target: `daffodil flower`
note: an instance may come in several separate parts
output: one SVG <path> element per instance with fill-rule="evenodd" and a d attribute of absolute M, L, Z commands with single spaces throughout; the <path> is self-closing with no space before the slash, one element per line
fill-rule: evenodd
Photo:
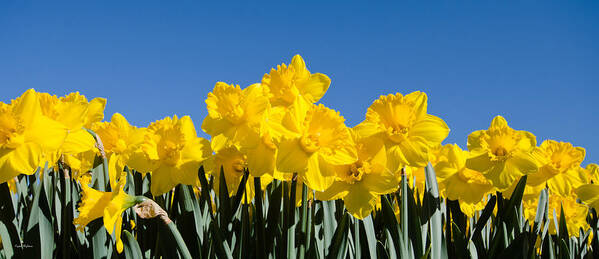
<path fill-rule="evenodd" d="M 546 183 L 552 193 L 558 194 L 564 196 L 570 195 L 574 189 L 588 182 L 587 177 L 584 172 L 580 167 L 580 165 L 584 159 L 585 155 L 585 149 L 580 147 L 573 147 L 571 143 L 559 142 L 552 140 L 545 140 L 534 152 L 536 159 L 542 163 L 537 173 L 531 175 L 528 179 L 527 183 L 534 186 Z"/>
<path fill-rule="evenodd" d="M 557 227 L 554 222 L 560 222 L 560 218 L 561 210 L 563 209 L 566 224 L 569 234 L 572 236 L 578 237 L 580 232 L 579 229 L 586 231 L 590 227 L 587 221 L 588 209 L 586 205 L 578 203 L 575 196 L 571 195 L 567 196 L 553 195 L 549 195 L 548 206 L 548 212 L 549 234 L 556 234 L 557 230 Z M 557 217 L 558 217 L 556 221 L 554 218 L 554 210 Z"/>
<path fill-rule="evenodd" d="M 358 158 L 356 162 L 346 165 L 335 166 L 337 180 L 327 189 L 323 192 L 317 192 L 316 197 L 321 200 L 326 200 L 343 199 L 345 206 L 352 215 L 357 218 L 362 219 L 368 216 L 374 209 L 379 195 L 391 193 L 398 189 L 398 182 L 393 172 L 387 168 L 387 159 L 384 144 L 381 139 L 373 138 L 360 138 L 357 134 L 353 134 L 356 142 Z"/>
<path fill-rule="evenodd" d="M 284 173 L 297 173 L 301 179 L 310 188 L 317 191 L 324 191 L 333 183 L 335 174 L 334 165 L 342 165 L 351 164 L 357 161 L 356 147 L 349 130 L 344 123 L 344 118 L 334 111 L 321 104 L 317 105 L 304 105 L 299 102 L 290 109 L 281 121 L 280 128 L 272 130 L 284 132 L 278 146 L 276 165 L 278 170 Z"/>
<path fill-rule="evenodd" d="M 586 184 L 582 185 L 577 188 L 576 188 L 575 192 L 577 196 L 581 201 L 597 210 L 599 210 L 599 183 L 595 182 L 591 184 Z"/>
<path fill-rule="evenodd" d="M 537 172 L 538 167 L 537 160 L 533 157 L 532 153 L 536 146 L 536 138 L 532 133 L 525 131 L 515 130 L 509 127 L 505 119 L 500 116 L 496 116 L 493 120 L 488 130 L 481 130 L 471 133 L 468 137 L 468 148 L 470 152 L 470 156 L 466 162 L 466 166 L 470 169 L 483 173 L 486 178 L 500 191 L 507 190 L 511 185 L 515 184 L 521 176 Z"/>
<path fill-rule="evenodd" d="M 29 89 L 22 96 L 12 101 L 11 104 L 0 103 L 0 183 L 5 182 L 22 173 L 27 174 L 33 174 L 38 167 L 47 160 L 47 157 L 51 155 L 59 149 L 64 142 L 67 135 L 67 128 L 63 125 L 43 115 L 40 105 L 39 99 L 34 89 Z"/>
<path fill-rule="evenodd" d="M 437 163 L 435 167 L 435 171 L 442 175 L 445 175 L 444 185 L 446 189 L 445 194 L 448 199 L 453 200 L 459 200 L 461 209 L 466 204 L 470 206 L 479 204 L 487 194 L 491 193 L 494 189 L 493 185 L 486 179 L 482 173 L 468 168 L 466 166 L 466 161 L 469 155 L 467 151 L 463 151 L 460 147 L 455 144 L 451 144 L 444 146 L 449 150 L 447 161 Z M 470 213 L 471 210 L 464 211 Z"/>
<path fill-rule="evenodd" d="M 94 148 L 95 142 L 94 138 L 89 134 L 85 128 L 89 128 L 95 123 L 101 121 L 104 117 L 103 113 L 106 103 L 106 99 L 102 98 L 95 98 L 88 102 L 87 98 L 78 92 L 74 92 L 64 97 L 59 97 L 45 93 L 38 93 L 42 112 L 46 116 L 64 125 L 68 130 L 68 134 L 64 142 L 56 156 L 63 154 L 75 154 L 88 151 Z M 50 162 L 56 162 L 56 160 Z"/>
<path fill-rule="evenodd" d="M 144 140 L 141 146 L 143 153 L 132 158 L 128 162 L 135 169 L 142 172 L 151 172 L 151 191 L 154 196 L 160 195 L 167 192 L 180 183 L 190 185 L 196 185 L 198 181 L 197 171 L 202 164 L 212 153 L 209 141 L 203 138 L 198 137 L 192 121 L 190 117 L 186 116 L 179 118 L 175 115 L 152 123 L 147 129 Z"/>
<path fill-rule="evenodd" d="M 110 122 L 103 122 L 94 124 L 92 130 L 96 133 L 103 143 L 104 150 L 109 162 L 109 173 L 110 183 L 113 188 L 118 180 L 117 178 L 123 170 L 125 165 L 130 164 L 130 166 L 139 166 L 135 162 L 144 164 L 143 153 L 140 148 L 146 132 L 146 128 L 138 128 L 129 124 L 129 123 L 120 113 L 114 113 Z M 131 161 L 133 157 L 142 159 L 135 161 Z M 139 167 L 145 168 L 145 165 Z M 147 173 L 145 171 L 141 173 Z"/>
<path fill-rule="evenodd" d="M 126 177 L 123 174 L 115 189 L 111 192 L 104 192 L 96 190 L 83 183 L 81 187 L 82 189 L 82 196 L 81 201 L 78 207 L 79 214 L 73 221 L 79 231 L 83 231 L 84 227 L 94 220 L 102 217 L 104 226 L 109 233 L 115 236 L 117 250 L 120 254 L 123 250 L 123 244 L 121 239 L 122 217 L 122 213 L 127 209 L 139 203 L 143 202 L 146 198 L 142 196 L 131 196 L 123 191 Z"/>
<path fill-rule="evenodd" d="M 293 57 L 290 65 L 281 64 L 275 69 L 271 69 L 270 74 L 265 74 L 262 80 L 262 85 L 264 86 L 265 94 L 269 99 L 272 106 L 276 106 L 289 107 L 294 105 L 298 101 L 306 102 L 308 104 L 312 104 L 317 102 L 323 97 L 331 83 L 330 78 L 323 74 L 317 73 L 312 74 L 307 68 L 305 62 L 299 54 Z"/>
<path fill-rule="evenodd" d="M 208 115 L 204 120 L 202 124 L 202 129 L 214 138 L 211 143 L 213 150 L 217 151 L 229 145 L 235 145 L 238 147 L 255 147 L 260 140 L 259 132 L 261 123 L 265 114 L 269 107 L 268 99 L 263 94 L 263 90 L 259 84 L 252 85 L 242 90 L 239 86 L 229 85 L 222 82 L 218 82 L 206 100 Z"/>
<path fill-rule="evenodd" d="M 393 163 L 397 167 L 393 171 L 398 170 L 404 166 L 423 167 L 427 165 L 429 159 L 428 155 L 429 149 L 440 144 L 448 135 L 449 129 L 443 120 L 433 115 L 427 114 L 427 97 L 425 93 L 421 92 L 414 92 L 404 96 L 399 93 L 392 95 L 382 96 L 369 107 L 366 114 L 366 119 L 354 128 L 363 136 L 370 136 L 374 135 L 384 140 L 388 154 L 388 159 L 392 159 Z"/>

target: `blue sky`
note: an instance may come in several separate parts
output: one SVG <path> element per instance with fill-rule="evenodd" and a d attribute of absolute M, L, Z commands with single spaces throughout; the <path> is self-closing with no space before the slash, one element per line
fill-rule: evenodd
<path fill-rule="evenodd" d="M 525 3 L 493 3 L 485 1 L 468 1 L 433 3 L 410 2 L 406 3 L 379 2 L 366 4 L 341 1 L 322 3 L 315 2 L 215 3 L 207 4 L 194 1 L 167 2 L 141 1 L 103 1 L 91 4 L 84 1 L 34 4 L 29 1 L 1 1 L 0 9 L 0 100 L 7 102 L 29 88 L 60 95 L 77 90 L 89 97 L 107 97 L 106 119 L 116 112 L 124 114 L 131 123 L 140 126 L 173 114 L 191 116 L 198 129 L 206 113 L 204 99 L 217 81 L 246 85 L 256 82 L 272 67 L 283 62 L 288 63 L 294 54 L 303 55 L 311 71 L 327 74 L 333 81 L 321 103 L 342 112 L 349 127 L 361 122 L 368 106 L 381 95 L 398 92 L 425 91 L 429 97 L 429 112 L 444 119 L 452 130 L 445 143 L 456 143 L 465 148 L 467 135 L 474 130 L 486 129 L 495 115 L 503 115 L 513 128 L 533 131 L 539 144 L 546 139 L 568 141 L 587 150 L 585 164 L 599 161 L 599 1 L 541 1 Z"/>

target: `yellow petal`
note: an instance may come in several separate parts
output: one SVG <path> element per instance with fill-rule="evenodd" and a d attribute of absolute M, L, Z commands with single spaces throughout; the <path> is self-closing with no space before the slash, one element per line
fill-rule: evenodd
<path fill-rule="evenodd" d="M 49 151 L 54 151 L 60 148 L 64 142 L 66 138 L 67 134 L 67 128 L 63 125 L 45 116 L 38 116 L 38 118 L 32 123 L 32 127 L 25 132 L 27 140 L 33 142 L 37 143 L 45 149 Z"/>
<path fill-rule="evenodd" d="M 299 143 L 297 139 L 283 139 L 280 144 L 278 151 L 276 164 L 279 171 L 284 172 L 292 173 L 297 172 L 301 172 L 305 170 L 308 164 L 308 160 L 310 156 L 303 150 Z"/>
<path fill-rule="evenodd" d="M 177 184 L 176 180 L 175 182 L 177 172 L 176 168 L 171 166 L 163 165 L 151 172 L 151 192 L 153 196 L 158 196 L 163 194 L 169 191 L 174 188 Z"/>
<path fill-rule="evenodd" d="M 509 127 L 507 121 L 502 116 L 498 115 L 492 120 L 490 128 L 502 128 Z"/>
<path fill-rule="evenodd" d="M 84 126 L 87 114 L 88 108 L 88 104 L 80 102 L 61 102 L 61 103 L 58 113 L 58 117 L 54 118 L 57 121 L 61 123 L 69 129 L 76 129 L 80 128 Z"/>
<path fill-rule="evenodd" d="M 333 165 L 342 165 L 354 163 L 358 160 L 358 157 L 355 145 L 353 143 L 348 143 L 343 146 L 339 146 L 331 152 L 318 152 L 322 157 L 325 161 Z"/>
<path fill-rule="evenodd" d="M 66 154 L 75 154 L 85 152 L 91 150 L 95 147 L 96 142 L 92 135 L 86 130 L 82 128 L 71 131 L 68 134 L 61 148 L 62 152 Z"/>
<path fill-rule="evenodd" d="M 227 120 L 223 119 L 214 118 L 210 116 L 206 116 L 202 124 L 202 130 L 208 134 L 212 136 L 215 136 L 224 132 L 233 127 L 233 125 L 229 122 Z"/>
<path fill-rule="evenodd" d="M 127 166 L 139 172 L 144 173 L 150 172 L 152 171 L 158 166 L 157 161 L 149 159 L 143 151 L 139 150 L 137 150 L 129 155 L 129 157 L 126 163 Z"/>
<path fill-rule="evenodd" d="M 112 198 L 112 192 L 104 192 L 96 190 L 84 184 L 81 185 L 82 190 L 82 194 L 81 201 L 78 207 L 79 214 L 74 218 L 73 223 L 77 225 L 77 229 L 82 230 L 87 224 L 96 219 L 104 216 L 104 210 L 109 204 Z"/>
<path fill-rule="evenodd" d="M 208 140 L 203 138 L 195 137 L 195 138 L 186 143 L 181 152 L 181 160 L 186 162 L 189 161 L 195 161 L 200 162 L 208 158 L 212 154 L 212 150 L 210 144 Z"/>
<path fill-rule="evenodd" d="M 324 95 L 328 89 L 330 85 L 331 81 L 329 77 L 323 74 L 315 73 L 310 76 L 309 79 L 299 83 L 298 87 L 301 94 L 305 97 L 307 101 L 311 103 L 315 103 L 319 101 Z"/>
<path fill-rule="evenodd" d="M 202 164 L 198 161 L 191 160 L 182 164 L 179 168 L 176 176 L 177 182 L 186 185 L 195 185 L 199 182 L 198 175 L 198 171 L 201 165 Z"/>
<path fill-rule="evenodd" d="M 86 125 L 89 128 L 93 123 L 102 121 L 104 118 L 104 112 L 106 104 L 106 99 L 104 98 L 93 98 L 89 103 L 87 114 L 87 118 Z"/>
<path fill-rule="evenodd" d="M 332 167 L 325 162 L 321 161 L 319 157 L 313 154 L 308 160 L 307 168 L 304 172 L 299 174 L 302 179 L 310 189 L 317 191 L 323 191 L 330 187 L 333 183 L 335 179 L 335 173 Z"/>
<path fill-rule="evenodd" d="M 489 170 L 493 165 L 494 164 L 491 160 L 489 156 L 486 152 L 482 152 L 477 154 L 476 153 L 472 153 L 470 159 L 469 157 L 466 161 L 466 167 L 473 170 L 481 172 L 485 172 Z"/>
<path fill-rule="evenodd" d="M 473 151 L 482 148 L 481 141 L 481 140 L 484 135 L 486 131 L 487 130 L 477 130 L 479 131 L 475 131 L 470 134 L 467 139 L 467 146 L 468 150 Z"/>
<path fill-rule="evenodd" d="M 378 127 L 378 124 L 365 121 L 355 126 L 353 129 L 359 136 L 364 138 L 372 136 L 383 132 L 383 130 L 382 129 Z"/>
<path fill-rule="evenodd" d="M 184 116 L 179 119 L 178 123 L 180 124 L 180 130 L 186 142 L 191 141 L 197 138 L 197 133 L 195 129 L 194 125 L 190 117 L 188 116 Z"/>
<path fill-rule="evenodd" d="M 18 98 L 13 101 L 14 108 L 13 109 L 16 114 L 22 119 L 25 128 L 31 127 L 29 126 L 36 121 L 41 114 L 41 109 L 38 97 L 34 89 L 30 89 L 25 92 Z"/>
<path fill-rule="evenodd" d="M 579 198 L 585 203 L 599 211 L 599 185 L 593 184 L 585 184 L 576 189 L 576 193 Z"/>
<path fill-rule="evenodd" d="M 5 182 L 22 173 L 30 175 L 34 173 L 41 162 L 41 157 L 42 151 L 38 144 L 32 143 L 26 143 L 15 149 L 0 149 L 0 183 Z"/>
<path fill-rule="evenodd" d="M 272 174 L 274 170 L 275 166 L 275 155 L 276 149 L 272 149 L 262 142 L 255 148 L 247 150 L 246 154 L 249 172 L 253 176 L 259 177 L 265 174 Z"/>
<path fill-rule="evenodd" d="M 431 115 L 426 114 L 423 119 L 418 121 L 410 128 L 409 135 L 422 137 L 428 142 L 429 146 L 439 145 L 449 134 L 449 128 L 443 120 L 438 117 Z"/>
<path fill-rule="evenodd" d="M 427 165 L 428 161 L 428 147 L 426 142 L 423 138 L 417 137 L 412 137 L 409 139 L 407 139 L 389 149 L 391 155 L 397 157 L 401 161 L 403 165 L 407 165 L 417 167 L 423 167 Z"/>
<path fill-rule="evenodd" d="M 335 181 L 331 186 L 322 192 L 316 192 L 316 199 L 321 200 L 335 200 L 340 199 L 346 196 L 349 192 L 349 190 L 350 186 L 346 183 L 342 181 Z"/>
<path fill-rule="evenodd" d="M 374 194 L 378 194 L 379 195 L 391 193 L 398 189 L 399 183 L 393 173 L 387 169 L 386 169 L 376 174 L 375 173 L 369 174 L 364 175 L 360 184 L 364 186 L 364 187 Z"/>
<path fill-rule="evenodd" d="M 414 106 L 414 114 L 415 112 L 417 118 L 422 118 L 427 112 L 427 97 L 426 93 L 418 91 L 416 91 L 411 93 L 404 96 L 404 99 L 408 102 L 413 104 Z"/>
<path fill-rule="evenodd" d="M 516 170 L 521 174 L 519 175 L 529 174 L 537 172 L 538 168 L 537 162 L 533 156 L 532 155 L 532 154 L 521 152 L 517 152 L 512 155 L 512 156 L 508 161 L 508 165 Z"/>
<path fill-rule="evenodd" d="M 367 189 L 359 185 L 354 185 L 350 192 L 343 198 L 346 209 L 347 208 L 348 212 L 358 219 L 362 219 L 366 217 L 371 213 L 375 206 L 377 197 L 369 192 Z"/>
<path fill-rule="evenodd" d="M 566 196 L 570 195 L 574 188 L 568 178 L 569 177 L 564 174 L 559 174 L 552 178 L 547 181 L 547 185 L 552 194 L 556 194 L 564 196 Z"/>

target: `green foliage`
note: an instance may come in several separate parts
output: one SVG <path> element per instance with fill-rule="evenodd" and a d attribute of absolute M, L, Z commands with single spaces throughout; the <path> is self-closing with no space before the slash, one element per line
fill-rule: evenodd
<path fill-rule="evenodd" d="M 21 175 L 16 182 L 16 192 L 12 193 L 6 183 L 0 185 L 0 236 L 2 240 L 1 258 L 25 257 L 30 258 L 215 258 L 471 258 L 597 258 L 599 249 L 597 236 L 598 218 L 594 209 L 587 218 L 592 228 L 576 237 L 570 237 L 562 210 L 554 223 L 558 226 L 556 236 L 548 233 L 547 191 L 541 192 L 536 216 L 532 225 L 525 220 L 520 207 L 527 177 L 521 178 L 510 199 L 506 199 L 499 193 L 487 197 L 487 206 L 472 219 L 461 213 L 459 202 L 446 200 L 440 197 L 432 166 L 426 168 L 426 190 L 421 200 L 408 185 L 404 175 L 396 194 L 380 196 L 380 205 L 373 214 L 362 220 L 356 219 L 346 212 L 342 201 L 320 201 L 310 199 L 310 190 L 302 184 L 300 193 L 296 193 L 297 181 L 284 182 L 275 180 L 262 191 L 259 178 L 253 178 L 257 196 L 251 200 L 243 194 L 249 175 L 247 171 L 235 195 L 230 197 L 221 170 L 220 193 L 215 193 L 212 179 L 200 168 L 198 175 L 202 188 L 182 185 L 159 197 L 152 197 L 149 191 L 150 175 L 128 170 L 126 192 L 151 198 L 167 211 L 173 222 L 165 225 L 160 219 L 141 219 L 132 208 L 124 212 L 122 239 L 125 246 L 122 254 L 117 253 L 114 239 L 104 230 L 101 218 L 91 222 L 83 232 L 76 230 L 72 222 L 76 215 L 81 189 L 80 184 L 71 177 L 68 169 L 59 165 L 55 168 L 43 168 L 31 176 Z M 92 184 L 98 189 L 109 189 L 104 159 L 98 159 L 92 174 Z M 300 204 L 295 197 L 301 198 Z"/>

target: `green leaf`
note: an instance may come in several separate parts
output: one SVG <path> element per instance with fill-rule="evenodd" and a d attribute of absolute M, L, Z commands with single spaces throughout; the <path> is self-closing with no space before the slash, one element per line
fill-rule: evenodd
<path fill-rule="evenodd" d="M 409 223 L 408 197 L 408 194 L 409 196 L 407 181 L 404 169 L 402 168 L 401 173 L 402 171 L 401 182 L 401 192 L 400 203 L 401 207 L 400 211 L 401 221 L 401 231 L 403 235 L 402 237 L 404 241 L 404 242 L 408 240 L 409 240 L 409 231 L 408 227 Z"/>
<path fill-rule="evenodd" d="M 453 232 L 453 238 L 454 242 L 453 242 L 455 250 L 456 256 L 459 258 L 467 258 L 468 256 L 468 250 L 467 246 L 468 246 L 467 240 L 464 234 L 454 222 L 452 222 L 451 225 Z"/>
<path fill-rule="evenodd" d="M 214 242 L 212 243 L 216 248 L 215 252 L 216 252 L 219 258 L 224 258 L 231 259 L 233 258 L 227 241 L 222 238 L 222 233 L 221 233 L 219 228 L 216 226 L 214 221 L 212 222 L 211 223 L 211 229 L 212 235 L 214 238 Z M 210 258 L 214 258 L 211 255 Z"/>
<path fill-rule="evenodd" d="M 398 227 L 398 223 L 395 217 L 395 214 L 388 199 L 386 195 L 382 195 L 381 198 L 382 215 L 385 228 L 389 230 L 391 236 L 391 240 L 395 249 L 396 249 L 395 254 L 401 254 L 402 248 L 406 248 L 402 241 L 400 236 L 400 232 Z M 390 252 L 390 256 L 393 257 L 393 256 Z"/>
<path fill-rule="evenodd" d="M 331 259 L 333 258 L 340 259 L 345 258 L 346 253 L 347 249 L 349 222 L 349 217 L 347 213 L 344 213 L 336 231 L 335 231 L 331 245 L 328 249 L 328 253 L 327 258 Z"/>
<path fill-rule="evenodd" d="M 509 200 L 507 207 L 503 212 L 502 219 L 503 222 L 510 223 L 515 222 L 515 218 L 518 208 L 521 204 L 524 191 L 525 187 L 526 187 L 527 175 L 523 175 L 520 179 L 515 188 Z"/>
<path fill-rule="evenodd" d="M 2 242 L 2 249 L 5 257 L 10 258 L 17 257 L 21 257 L 20 248 L 14 249 L 16 245 L 21 245 L 20 239 L 18 235 L 16 227 L 12 224 L 15 214 L 10 191 L 7 183 L 5 182 L 0 185 L 0 235 Z"/>
<path fill-rule="evenodd" d="M 387 228 L 384 229 L 385 234 L 386 246 L 386 250 L 385 250 L 388 257 L 394 259 L 398 258 L 397 252 L 398 248 L 396 248 L 394 244 L 395 242 L 389 229 Z"/>
<path fill-rule="evenodd" d="M 302 182 L 302 202 L 301 207 L 300 230 L 303 238 L 300 239 L 298 254 L 298 258 L 303 259 L 305 258 L 305 254 L 310 241 L 308 234 L 308 189 L 306 185 Z"/>
<path fill-rule="evenodd" d="M 409 235 L 413 248 L 416 257 L 422 257 L 425 243 L 423 240 L 422 225 L 420 219 L 420 210 L 418 206 L 415 201 L 414 196 L 413 190 L 409 188 L 407 189 L 408 193 L 407 195 L 408 205 L 408 211 L 409 217 L 408 215 L 409 227 Z"/>
<path fill-rule="evenodd" d="M 138 243 L 130 232 L 126 230 L 123 230 L 123 237 L 125 238 L 122 238 L 125 256 L 127 258 L 143 258 L 141 251 L 141 250 Z"/>
<path fill-rule="evenodd" d="M 548 200 L 548 196 L 547 189 L 543 189 L 540 194 L 536 212 L 536 214 L 534 222 L 533 230 L 536 235 L 539 235 L 541 230 L 540 228 L 542 223 L 545 216 L 545 211 L 547 210 Z"/>
<path fill-rule="evenodd" d="M 322 225 L 323 225 L 324 244 L 324 248 L 330 247 L 332 242 L 335 231 L 337 228 L 337 221 L 334 214 L 334 201 L 322 201 L 321 203 L 322 207 L 321 211 L 323 212 L 323 221 Z"/>
<path fill-rule="evenodd" d="M 569 236 L 567 226 L 566 218 L 564 214 L 563 206 L 560 206 L 560 210 L 559 227 L 559 238 L 566 241 L 569 240 Z"/>
<path fill-rule="evenodd" d="M 443 233 L 442 218 L 443 218 L 440 206 L 439 195 L 439 191 L 438 187 L 435 173 L 431 164 L 429 163 L 425 169 L 426 186 L 426 190 L 425 197 L 429 197 L 429 202 L 427 203 L 429 207 L 427 211 L 432 212 L 429 223 L 431 238 L 431 258 L 436 259 L 441 258 L 442 254 Z"/>
<path fill-rule="evenodd" d="M 262 194 L 260 177 L 254 177 L 255 199 L 255 205 L 256 209 L 254 226 L 254 230 L 257 236 L 256 250 L 258 258 L 266 258 L 266 254 L 265 235 L 264 231 L 266 227 L 264 223 L 262 204 Z"/>
<path fill-rule="evenodd" d="M 178 251 L 179 251 L 181 256 L 186 259 L 190 259 L 192 258 L 190 253 L 183 239 L 176 226 L 173 222 L 169 222 L 167 225 L 176 242 L 178 247 Z"/>
<path fill-rule="evenodd" d="M 245 191 L 247 181 L 249 176 L 249 173 L 246 168 L 243 172 L 243 176 L 241 181 L 237 189 L 237 191 L 232 201 L 231 211 L 233 212 L 237 211 L 241 202 L 243 198 L 248 196 L 243 194 L 247 193 Z"/>
<path fill-rule="evenodd" d="M 492 195 L 488 202 L 487 203 L 476 223 L 475 229 L 473 235 L 474 236 L 480 236 L 482 230 L 493 213 L 494 207 L 495 209 L 496 199 L 497 201 L 496 196 Z M 481 248 L 477 246 L 477 249 L 481 249 Z"/>
<path fill-rule="evenodd" d="M 282 236 L 280 224 L 281 224 L 280 220 L 282 200 L 283 186 L 278 180 L 274 180 L 270 186 L 273 188 L 269 198 L 270 203 L 268 209 L 266 221 L 266 233 L 265 240 L 267 247 L 267 251 L 273 251 L 275 240 L 281 240 Z"/>
<path fill-rule="evenodd" d="M 377 254 L 376 249 L 377 242 L 374 225 L 372 219 L 372 215 L 369 215 L 360 222 L 364 228 L 366 235 L 366 240 L 368 244 L 368 246 L 370 258 L 377 258 Z"/>
<path fill-rule="evenodd" d="M 39 202 L 40 209 L 40 213 L 38 213 L 40 241 L 41 248 L 41 258 L 54 258 L 54 245 L 55 247 L 54 238 L 54 229 L 52 223 L 52 214 L 49 203 L 49 200 L 46 195 L 46 192 L 42 191 Z M 51 180 L 46 177 L 44 177 L 44 181 Z"/>
<path fill-rule="evenodd" d="M 208 211 L 211 218 L 212 219 L 214 219 L 214 215 L 212 209 L 212 197 L 211 197 L 209 192 L 210 188 L 210 186 L 206 178 L 206 174 L 202 165 L 198 170 L 198 177 L 200 181 L 201 187 L 201 200 L 205 201 L 207 204 L 208 209 L 206 210 Z"/>

